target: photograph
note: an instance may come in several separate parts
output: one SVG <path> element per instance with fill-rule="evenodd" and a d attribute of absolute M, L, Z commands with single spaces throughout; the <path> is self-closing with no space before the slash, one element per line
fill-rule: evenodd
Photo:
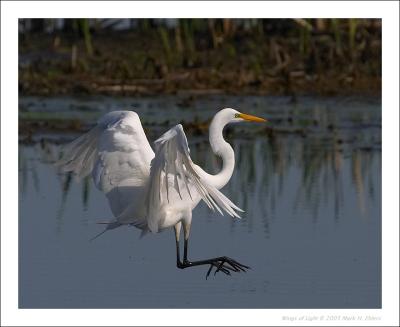
<path fill-rule="evenodd" d="M 18 26 L 18 308 L 23 309 L 173 309 L 381 309 L 382 302 L 382 18 L 19 18 Z"/>

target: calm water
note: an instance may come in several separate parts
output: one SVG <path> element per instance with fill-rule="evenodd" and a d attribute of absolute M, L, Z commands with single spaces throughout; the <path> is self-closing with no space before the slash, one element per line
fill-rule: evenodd
<path fill-rule="evenodd" d="M 234 176 L 222 191 L 245 211 L 240 221 L 213 213 L 202 203 L 194 212 L 189 253 L 190 259 L 195 260 L 224 255 L 232 257 L 252 268 L 249 272 L 227 276 L 218 274 L 205 281 L 206 266 L 180 270 L 175 267 L 175 242 L 172 230 L 139 239 L 140 231 L 129 226 L 108 232 L 93 242 L 88 240 L 103 229 L 95 222 L 113 217 L 104 196 L 95 188 L 89 178 L 77 184 L 69 175 L 59 173 L 52 164 L 59 154 L 59 144 L 75 138 L 76 133 L 57 134 L 41 131 L 33 134 L 33 142 L 20 144 L 19 153 L 20 212 L 19 219 L 19 304 L 21 308 L 377 308 L 381 306 L 381 105 L 378 100 L 301 98 L 294 104 L 287 98 L 246 97 L 226 97 L 222 96 L 189 101 L 181 98 L 146 99 L 116 98 L 79 99 L 57 98 L 20 98 L 20 116 L 39 116 L 77 117 L 90 125 L 105 112 L 121 108 L 137 109 L 151 141 L 177 122 L 204 121 L 211 118 L 216 108 L 231 107 L 270 118 L 274 133 L 266 132 L 262 126 L 236 126 L 227 130 L 227 138 L 235 150 L 237 163 Z M 217 172 L 221 163 L 211 154 L 206 134 L 187 132 L 193 160 L 211 172 Z"/>

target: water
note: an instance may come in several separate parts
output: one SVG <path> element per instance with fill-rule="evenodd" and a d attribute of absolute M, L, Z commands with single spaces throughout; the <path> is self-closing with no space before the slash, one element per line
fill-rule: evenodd
<path fill-rule="evenodd" d="M 129 226 L 108 232 L 93 242 L 88 240 L 103 229 L 95 222 L 113 217 L 104 196 L 95 188 L 89 178 L 77 184 L 69 175 L 61 174 L 51 163 L 59 156 L 60 144 L 77 136 L 77 132 L 58 133 L 41 129 L 35 131 L 28 142 L 21 137 L 19 168 L 20 197 L 19 236 L 19 302 L 20 308 L 379 308 L 381 304 L 381 104 L 377 99 L 301 98 L 294 104 L 286 98 L 233 97 L 220 96 L 192 100 L 188 103 L 180 97 L 153 99 L 112 98 L 82 99 L 56 98 L 50 99 L 20 98 L 21 117 L 28 115 L 40 119 L 40 115 L 80 118 L 90 126 L 104 112 L 122 107 L 136 108 L 152 141 L 170 126 L 182 120 L 186 123 L 192 158 L 209 172 L 218 172 L 220 162 L 212 155 L 205 135 L 190 127 L 190 121 L 204 122 L 212 116 L 216 109 L 229 106 L 271 119 L 272 132 L 259 125 L 236 126 L 227 130 L 227 138 L 234 148 L 237 162 L 234 176 L 222 191 L 245 211 L 241 220 L 214 214 L 203 203 L 194 210 L 188 258 L 195 260 L 226 255 L 252 267 L 250 271 L 229 277 L 220 273 L 205 280 L 206 266 L 178 270 L 175 265 L 175 242 L 172 230 L 139 239 L 140 231 Z"/>

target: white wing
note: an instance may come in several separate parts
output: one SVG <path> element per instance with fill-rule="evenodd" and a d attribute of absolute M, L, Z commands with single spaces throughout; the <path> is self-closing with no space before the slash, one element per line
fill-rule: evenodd
<path fill-rule="evenodd" d="M 154 153 L 150 146 L 143 129 L 139 117 L 135 112 L 129 111 L 116 111 L 105 115 L 98 123 L 103 131 L 99 138 L 98 147 L 98 157 L 94 167 L 92 175 L 94 182 L 98 189 L 106 193 L 126 179 L 131 180 L 131 185 L 138 186 L 142 186 L 147 182 L 150 171 L 150 163 L 154 156 Z"/>
<path fill-rule="evenodd" d="M 181 199 L 183 201 L 183 193 L 186 192 L 193 201 L 194 196 L 192 193 L 194 189 L 212 210 L 216 209 L 222 214 L 222 210 L 232 216 L 240 218 L 235 210 L 242 211 L 225 196 L 203 178 L 200 177 L 190 157 L 188 145 L 185 134 L 181 125 L 179 124 L 168 131 L 155 141 L 155 156 L 151 163 L 150 179 L 147 199 L 148 225 L 150 230 L 154 232 L 158 230 L 157 212 L 161 206 L 169 201 L 171 183 Z M 168 181 L 168 176 L 173 180 L 173 184 Z"/>
<path fill-rule="evenodd" d="M 79 178 L 84 177 L 91 173 L 95 184 L 97 188 L 107 194 L 114 214 L 117 214 L 126 207 L 127 199 L 117 199 L 122 196 L 116 187 L 121 184 L 129 185 L 130 188 L 142 186 L 146 184 L 148 180 L 150 172 L 150 164 L 154 154 L 149 144 L 137 114 L 131 111 L 115 111 L 107 114 L 100 119 L 97 126 L 87 133 L 71 143 L 63 149 L 63 158 L 57 163 L 65 171 L 71 171 Z M 111 192 L 114 188 L 118 192 Z"/>

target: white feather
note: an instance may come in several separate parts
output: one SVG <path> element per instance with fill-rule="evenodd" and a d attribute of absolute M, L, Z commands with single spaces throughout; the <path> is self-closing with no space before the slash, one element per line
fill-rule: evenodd
<path fill-rule="evenodd" d="M 105 193 L 117 222 L 121 224 L 132 224 L 141 229 L 155 232 L 175 225 L 189 211 L 191 212 L 201 199 L 212 209 L 221 213 L 225 212 L 234 217 L 239 217 L 236 211 L 242 211 L 217 189 L 229 180 L 233 170 L 234 162 L 233 151 L 222 138 L 222 129 L 234 115 L 231 109 L 225 109 L 216 115 L 210 131 L 210 142 L 216 154 L 225 153 L 227 165 L 218 175 L 209 175 L 192 162 L 186 137 L 181 124 L 172 128 L 155 141 L 155 155 L 149 144 L 137 114 L 130 111 L 116 111 L 107 114 L 99 120 L 97 126 L 65 147 L 62 158 L 57 164 L 65 171 L 72 171 L 79 179 L 91 173 L 96 187 Z"/>
<path fill-rule="evenodd" d="M 78 178 L 82 178 L 91 173 L 96 187 L 107 195 L 113 213 L 117 217 L 126 211 L 127 207 L 140 200 L 137 194 L 143 194 L 143 190 L 148 180 L 150 172 L 150 163 L 155 155 L 147 139 L 138 116 L 134 111 L 115 111 L 107 114 L 99 120 L 97 126 L 65 147 L 63 151 L 63 157 L 57 164 L 63 171 L 72 171 Z M 131 213 L 129 223 L 134 223 L 139 219 Z M 145 217 L 141 216 L 140 221 L 141 226 Z"/>
<path fill-rule="evenodd" d="M 191 189 L 195 189 L 200 197 L 212 210 L 216 210 L 222 214 L 224 211 L 233 217 L 241 218 L 234 210 L 242 211 L 225 196 L 206 180 L 200 177 L 190 157 L 190 152 L 185 134 L 180 124 L 172 128 L 155 141 L 155 156 L 151 164 L 150 178 L 147 199 L 148 224 L 151 231 L 157 232 L 160 221 L 159 209 L 169 202 L 170 187 L 172 186 L 182 200 L 182 192 L 186 191 L 189 198 L 193 199 Z M 175 182 L 169 183 L 169 176 Z M 183 184 L 185 187 L 183 191 L 180 186 Z"/>

